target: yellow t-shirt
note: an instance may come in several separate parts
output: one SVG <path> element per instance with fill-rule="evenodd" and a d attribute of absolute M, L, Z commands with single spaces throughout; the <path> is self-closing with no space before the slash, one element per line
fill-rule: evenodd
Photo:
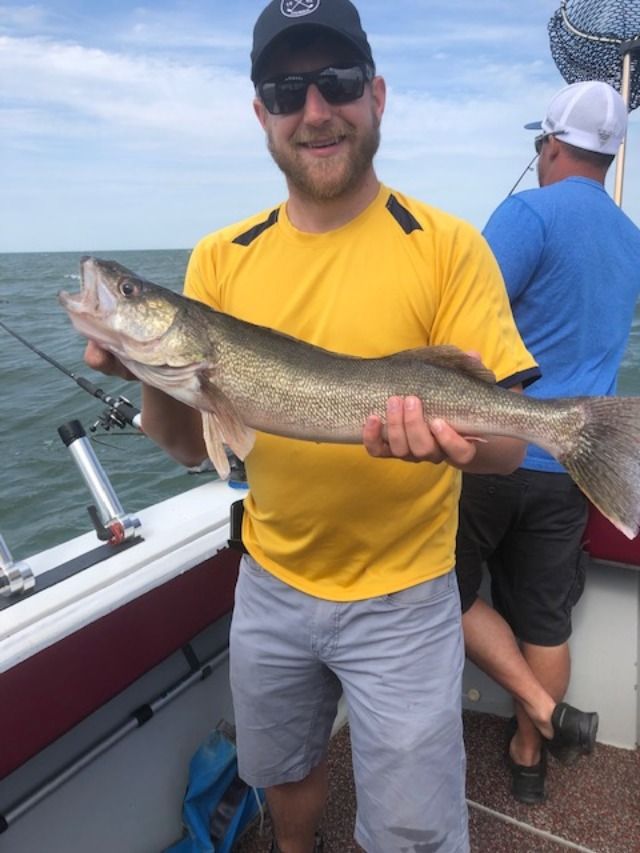
<path fill-rule="evenodd" d="M 357 218 L 337 230 L 321 234 L 301 233 L 289 222 L 285 204 L 205 237 L 194 249 L 186 276 L 185 294 L 222 311 L 340 353 L 371 357 L 427 345 L 450 344 L 478 352 L 500 381 L 515 382 L 537 375 L 536 365 L 517 334 L 500 271 L 484 239 L 469 224 L 382 186 L 376 200 Z M 448 572 L 453 567 L 460 474 L 450 466 L 370 458 L 363 446 L 318 444 L 258 433 L 256 443 L 245 461 L 250 491 L 245 501 L 243 541 L 252 557 L 281 580 L 307 593 L 331 600 L 349 601 L 390 593 Z"/>

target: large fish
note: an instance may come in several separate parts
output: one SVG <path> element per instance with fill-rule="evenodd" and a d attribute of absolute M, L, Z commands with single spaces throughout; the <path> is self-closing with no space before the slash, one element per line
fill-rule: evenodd
<path fill-rule="evenodd" d="M 87 257 L 81 260 L 82 291 L 78 294 L 59 293 L 59 298 L 77 330 L 117 356 L 139 378 L 202 412 L 206 448 L 221 478 L 230 473 L 224 443 L 243 460 L 254 444 L 255 430 L 316 442 L 361 443 L 364 422 L 371 412 L 383 418 L 388 397 L 414 395 L 422 399 L 426 419 L 442 418 L 462 434 L 481 436 L 502 435 L 522 439 L 544 448 L 563 464 L 577 485 L 612 523 L 631 539 L 638 533 L 640 522 L 640 398 L 604 397 L 565 398 L 542 401 L 504 390 L 495 384 L 494 375 L 455 347 L 429 347 L 377 358 L 360 358 L 333 353 L 261 326 L 242 321 L 142 279 L 116 262 Z"/>

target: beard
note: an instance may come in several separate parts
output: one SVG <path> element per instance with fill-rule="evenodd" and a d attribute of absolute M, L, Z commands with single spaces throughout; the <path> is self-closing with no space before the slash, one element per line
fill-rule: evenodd
<path fill-rule="evenodd" d="M 268 130 L 267 139 L 269 152 L 289 183 L 313 201 L 325 201 L 339 198 L 357 187 L 370 168 L 380 143 L 380 122 L 372 112 L 372 124 L 359 133 L 354 126 L 343 122 L 340 126 L 331 125 L 316 132 L 316 137 L 325 139 L 332 136 L 345 139 L 348 144 L 345 149 L 334 156 L 319 158 L 313 161 L 305 156 L 298 146 L 301 141 L 310 142 L 314 139 L 309 131 L 300 131 L 284 144 L 278 146 L 275 142 L 272 133 Z"/>

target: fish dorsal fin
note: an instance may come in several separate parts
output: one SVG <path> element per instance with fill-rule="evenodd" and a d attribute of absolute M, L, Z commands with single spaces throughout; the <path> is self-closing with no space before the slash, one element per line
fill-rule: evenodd
<path fill-rule="evenodd" d="M 477 359 L 467 354 L 457 347 L 450 345 L 438 345 L 407 350 L 394 354 L 391 358 L 417 359 L 434 366 L 456 370 L 490 384 L 495 384 L 496 378 L 494 373 Z"/>
<path fill-rule="evenodd" d="M 217 387 L 207 378 L 206 374 L 201 374 L 200 379 L 201 390 L 211 407 L 211 411 L 203 415 L 203 422 L 206 442 L 208 433 L 212 446 L 210 455 L 215 465 L 216 461 L 212 452 L 219 453 L 215 445 L 225 442 L 239 459 L 244 460 L 251 450 L 255 442 L 255 431 L 244 423 L 232 401 Z"/>

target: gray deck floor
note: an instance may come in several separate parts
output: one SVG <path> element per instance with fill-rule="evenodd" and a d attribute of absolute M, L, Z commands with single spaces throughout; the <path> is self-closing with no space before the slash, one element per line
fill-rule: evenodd
<path fill-rule="evenodd" d="M 550 758 L 547 782 L 549 797 L 543 806 L 527 806 L 516 802 L 509 793 L 509 777 L 503 762 L 505 719 L 472 712 L 463 712 L 468 765 L 467 796 L 470 804 L 469 821 L 472 853 L 561 853 L 567 849 L 592 851 L 596 853 L 640 853 L 640 752 L 624 750 L 598 744 L 593 754 L 583 758 L 573 767 L 567 768 Z M 323 830 L 326 853 L 354 853 L 360 849 L 352 839 L 355 803 L 348 727 L 344 727 L 333 739 L 329 757 L 331 784 Z M 267 818 L 262 834 L 255 825 L 234 848 L 235 853 L 268 853 L 271 836 Z M 514 824 L 478 807 L 501 813 Z"/>

